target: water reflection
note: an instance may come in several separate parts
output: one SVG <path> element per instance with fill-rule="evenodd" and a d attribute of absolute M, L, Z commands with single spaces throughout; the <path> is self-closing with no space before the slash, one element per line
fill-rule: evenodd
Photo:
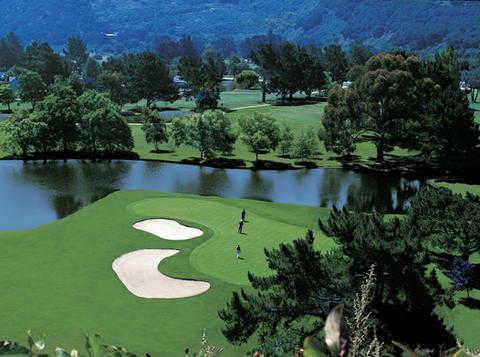
<path fill-rule="evenodd" d="M 403 212 L 408 206 L 408 202 L 420 186 L 420 181 L 402 178 L 378 176 L 337 169 L 322 169 L 287 171 L 254 171 L 235 169 L 218 169 L 177 164 L 135 161 L 99 162 L 95 163 L 78 161 L 39 163 L 24 163 L 20 161 L 0 161 L 0 230 L 9 230 L 34 227 L 66 216 L 116 190 L 129 189 L 155 190 L 227 197 L 252 198 L 269 201 L 328 207 L 348 207 L 361 210 L 369 210 L 373 208 L 385 212 Z"/>

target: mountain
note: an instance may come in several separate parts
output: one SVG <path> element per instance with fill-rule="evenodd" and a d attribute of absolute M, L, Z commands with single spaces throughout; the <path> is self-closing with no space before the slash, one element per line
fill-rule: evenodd
<path fill-rule="evenodd" d="M 323 45 L 337 43 L 347 46 L 354 41 L 364 42 L 378 51 L 400 46 L 422 52 L 427 52 L 449 43 L 468 52 L 480 48 L 480 1 L 414 0 L 295 0 L 68 0 L 0 0 L 0 37 L 13 30 L 25 43 L 35 39 L 46 41 L 59 48 L 70 35 L 80 35 L 88 44 L 91 49 L 114 52 L 139 49 L 152 48 L 157 40 L 163 36 L 175 38 L 188 34 L 207 45 L 219 38 L 231 38 L 238 43 L 247 38 L 270 31 L 286 39 L 300 43 L 311 43 Z"/>

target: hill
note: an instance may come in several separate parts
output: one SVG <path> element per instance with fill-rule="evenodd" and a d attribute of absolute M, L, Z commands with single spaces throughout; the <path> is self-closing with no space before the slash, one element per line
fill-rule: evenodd
<path fill-rule="evenodd" d="M 468 52 L 480 47 L 480 1 L 406 0 L 386 1 L 370 0 L 359 1 L 353 0 L 306 0 L 302 1 L 284 0 L 173 0 L 167 1 L 135 0 L 39 0 L 34 2 L 27 0 L 0 0 L 0 36 L 12 31 L 17 33 L 26 43 L 34 39 L 47 41 L 56 46 L 61 46 L 69 35 L 79 35 L 90 44 L 91 49 L 118 52 L 127 49 L 141 49 L 152 47 L 157 39 L 166 35 L 176 38 L 188 33 L 204 44 L 213 43 L 217 38 L 230 37 L 237 43 L 247 38 L 271 31 L 287 39 L 300 43 L 312 43 L 324 45 L 331 43 L 339 43 L 345 46 L 354 41 L 362 41 L 378 50 L 400 46 L 419 51 L 429 51 L 449 43 Z"/>

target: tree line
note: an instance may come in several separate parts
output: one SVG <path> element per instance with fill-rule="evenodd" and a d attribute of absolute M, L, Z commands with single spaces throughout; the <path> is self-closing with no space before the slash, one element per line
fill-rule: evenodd
<path fill-rule="evenodd" d="M 476 155 L 480 132 L 466 95 L 459 86 L 462 65 L 453 48 L 449 47 L 430 58 L 423 59 L 404 51 L 397 51 L 373 56 L 363 65 L 355 66 L 349 71 L 348 77 L 353 83 L 347 88 L 335 87 L 330 91 L 322 122 L 324 130 L 322 134 L 326 148 L 340 155 L 349 156 L 356 150 L 356 144 L 370 137 L 376 148 L 378 161 L 383 161 L 386 152 L 390 152 L 396 147 L 418 151 L 423 161 L 427 163 L 435 162 L 442 165 L 455 162 L 465 162 Z"/>
<path fill-rule="evenodd" d="M 46 160 L 53 156 L 67 157 L 71 153 L 80 152 L 93 158 L 103 155 L 109 156 L 112 154 L 130 152 L 133 148 L 134 143 L 130 128 L 120 113 L 118 106 L 109 99 L 107 95 L 93 90 L 87 90 L 81 94 L 77 93 L 68 82 L 57 80 L 52 86 L 49 94 L 39 102 L 33 111 L 22 110 L 14 112 L 2 125 L 6 134 L 7 140 L 6 144 L 9 152 L 19 152 L 23 159 L 40 157 Z"/>
<path fill-rule="evenodd" d="M 237 128 L 234 123 L 225 113 L 219 110 L 211 111 L 195 114 L 190 117 L 175 120 L 171 123 L 167 123 L 155 112 L 147 109 L 143 114 L 143 123 L 142 127 L 147 143 L 154 144 L 155 152 L 159 150 L 159 144 L 171 142 L 177 147 L 184 145 L 196 148 L 199 152 L 201 158 L 205 160 L 215 159 L 219 155 L 228 156 L 232 154 L 238 138 L 254 153 L 257 161 L 259 160 L 259 155 L 268 153 L 277 150 L 278 155 L 302 159 L 310 159 L 317 153 L 318 147 L 317 136 L 313 128 L 302 131 L 296 136 L 289 125 L 279 126 L 272 116 L 258 112 L 240 117 Z"/>

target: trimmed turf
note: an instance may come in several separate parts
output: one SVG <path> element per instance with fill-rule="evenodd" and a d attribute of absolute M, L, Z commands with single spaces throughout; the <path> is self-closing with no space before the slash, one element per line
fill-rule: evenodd
<path fill-rule="evenodd" d="M 238 117 L 249 115 L 255 112 L 259 112 L 272 115 L 280 126 L 289 124 L 295 135 L 311 127 L 317 132 L 320 128 L 325 103 L 321 102 L 314 104 L 287 106 L 272 105 L 264 107 L 248 108 L 237 110 L 228 114 L 233 121 L 235 130 L 239 132 Z M 140 125 L 131 125 L 132 131 L 135 141 L 135 151 L 141 159 L 172 161 L 176 162 L 189 161 L 200 161 L 200 156 L 197 149 L 183 146 L 176 148 L 172 142 L 159 145 L 159 152 L 154 152 L 153 144 L 147 144 Z M 318 153 L 312 158 L 306 161 L 313 165 L 332 168 L 342 168 L 342 162 L 338 155 L 326 150 L 322 141 L 318 141 Z M 225 158 L 244 167 L 253 167 L 255 163 L 255 156 L 242 141 L 238 140 L 232 155 Z M 376 152 L 374 144 L 369 141 L 358 143 L 354 156 L 356 163 L 363 164 L 371 163 L 375 160 Z M 260 156 L 260 159 L 294 167 L 300 167 L 305 165 L 297 159 L 280 157 L 277 153 L 271 152 Z M 230 96 L 246 96 L 243 104 L 248 104 L 253 91 L 242 91 L 235 94 L 228 92 Z M 399 156 L 404 156 L 410 153 L 406 150 L 396 149 L 392 154 Z M 236 105 L 240 104 L 238 98 Z"/>
<path fill-rule="evenodd" d="M 276 246 L 283 241 L 289 241 L 304 235 L 307 228 L 314 228 L 317 218 L 328 214 L 327 209 L 266 203 L 255 201 L 215 198 L 141 191 L 127 191 L 116 193 L 60 221 L 31 230 L 12 232 L 0 232 L 2 251 L 0 258 L 0 278 L 2 285 L 0 337 L 25 342 L 25 331 L 30 328 L 37 333 L 45 333 L 49 350 L 59 347 L 82 349 L 84 333 L 101 333 L 107 342 L 124 346 L 138 353 L 148 352 L 158 356 L 180 355 L 185 346 L 198 347 L 203 329 L 206 328 L 211 343 L 225 347 L 228 356 L 243 355 L 249 346 L 236 347 L 229 345 L 220 332 L 222 325 L 216 312 L 229 300 L 232 291 L 245 286 L 247 270 L 263 274 L 266 270 L 262 248 Z M 207 280 L 213 287 L 204 294 L 190 298 L 170 300 L 149 300 L 134 297 L 117 278 L 111 267 L 113 260 L 124 253 L 145 248 L 179 248 L 181 253 L 161 263 L 160 268 L 163 273 L 174 277 Z M 165 241 L 131 227 L 135 221 L 154 217 L 171 218 L 188 225 L 202 229 L 205 233 L 204 237 L 182 242 Z M 246 236 L 236 233 L 236 226 L 242 208 L 247 210 Z M 319 248 L 327 249 L 332 246 L 332 242 L 317 232 Z M 234 249 L 237 243 L 241 244 L 244 260 L 235 260 Z"/>
<path fill-rule="evenodd" d="M 202 330 L 206 328 L 211 343 L 225 348 L 227 356 L 241 356 L 250 346 L 235 347 L 229 344 L 220 333 L 223 324 L 216 313 L 229 300 L 232 291 L 249 287 L 246 277 L 248 270 L 260 274 L 267 273 L 263 251 L 264 247 L 274 247 L 302 236 L 308 228 L 315 229 L 317 247 L 324 251 L 332 248 L 335 244 L 316 230 L 317 219 L 328 217 L 329 209 L 245 200 L 162 193 L 150 191 L 121 191 L 113 194 L 62 220 L 30 230 L 11 232 L 0 232 L 2 251 L 0 258 L 0 278 L 3 285 L 0 314 L 0 320 L 6 322 L 0 326 L 0 337 L 25 342 L 25 331 L 30 328 L 37 333 L 45 333 L 50 353 L 55 347 L 82 348 L 84 334 L 100 332 L 108 343 L 125 346 L 137 353 L 149 352 L 155 355 L 179 355 L 185 346 L 198 347 Z M 124 253 L 147 248 L 169 248 L 180 249 L 181 253 L 162 262 L 159 268 L 163 273 L 178 278 L 196 279 L 209 281 L 212 287 L 207 293 L 195 297 L 171 300 L 137 298 L 129 292 L 118 279 L 111 268 L 113 260 Z M 131 228 L 134 222 L 149 218 L 169 218 L 203 230 L 206 235 L 189 241 L 167 241 Z M 439 312 L 469 346 L 479 345 L 480 311 L 459 304 L 452 310 L 441 308 Z M 247 210 L 246 235 L 236 233 L 237 224 L 242 208 Z M 243 260 L 237 260 L 233 252 L 237 243 L 241 244 Z M 479 290 L 471 292 L 474 297 L 480 298 Z M 459 293 L 458 300 L 466 294 Z"/>

